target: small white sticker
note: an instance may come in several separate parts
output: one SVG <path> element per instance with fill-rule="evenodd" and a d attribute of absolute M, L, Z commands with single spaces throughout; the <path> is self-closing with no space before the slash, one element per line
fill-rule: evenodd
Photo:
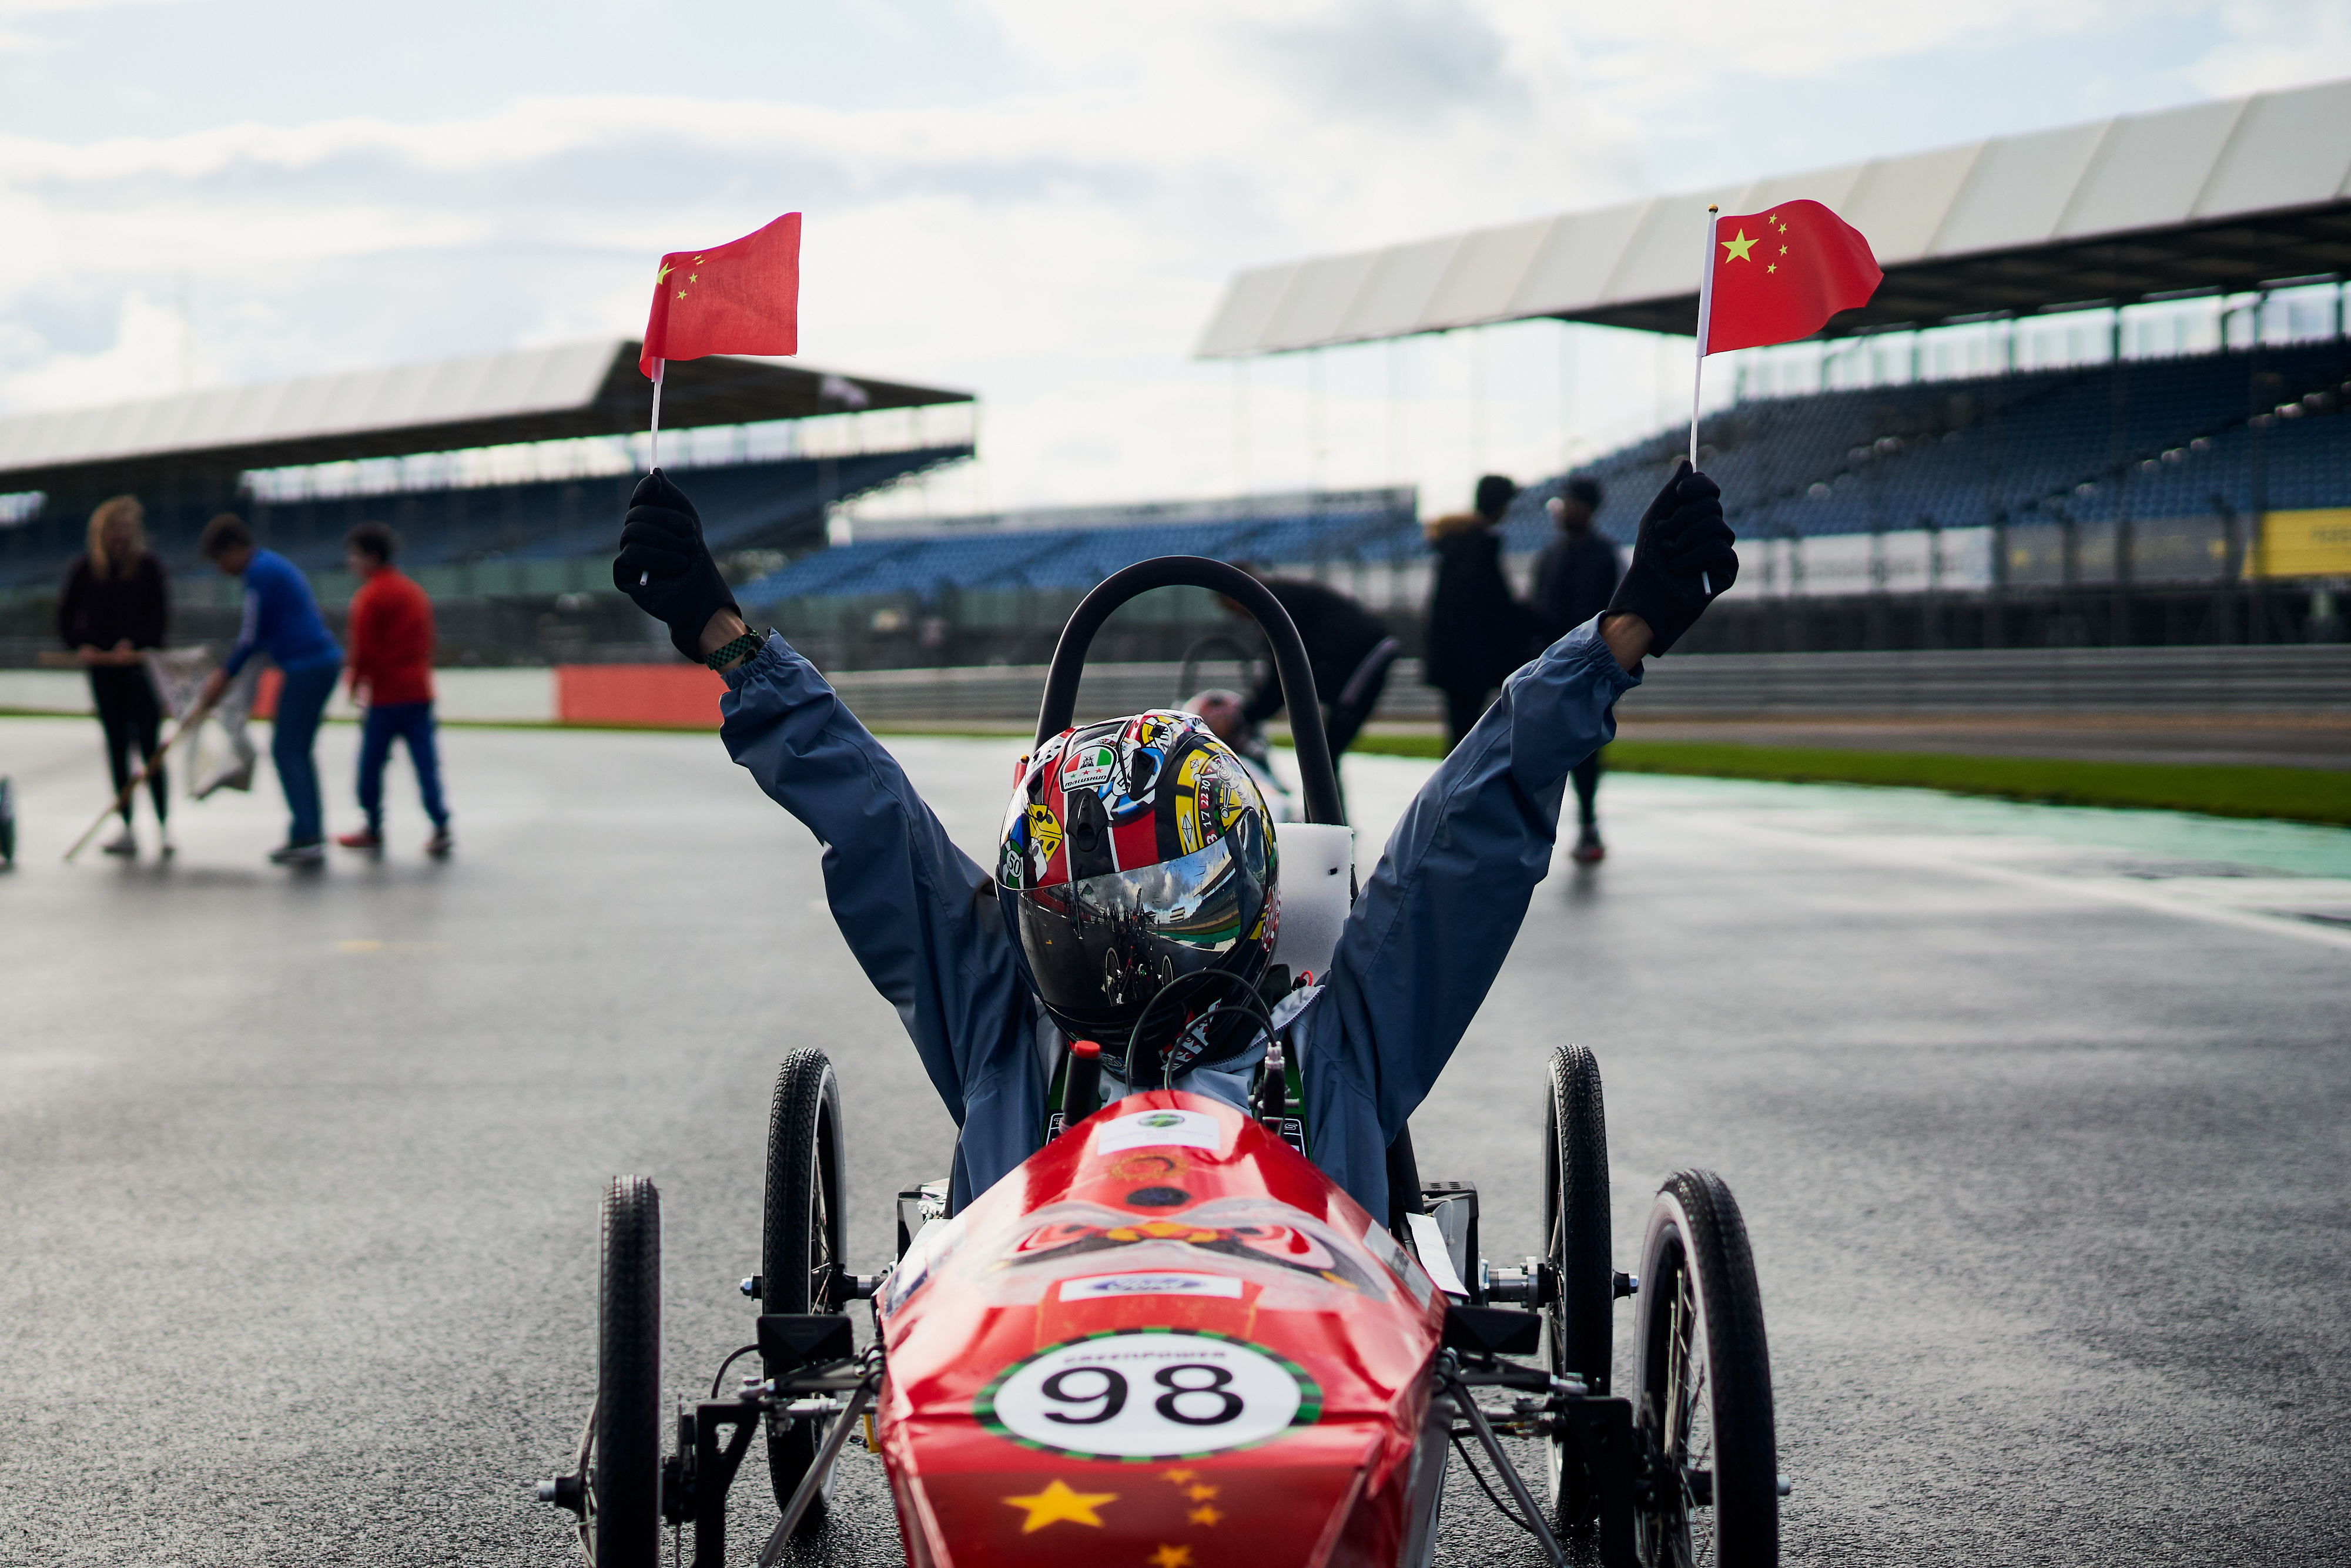
<path fill-rule="evenodd" d="M 1362 1238 L 1364 1243 L 1411 1291 L 1419 1304 L 1426 1306 L 1433 1291 L 1433 1281 L 1405 1251 L 1391 1233 L 1374 1220 L 1366 1229 Z"/>
<path fill-rule="evenodd" d="M 1237 1299 L 1242 1295 L 1242 1281 L 1235 1277 L 1188 1272 L 1133 1272 L 1065 1280 L 1060 1287 L 1059 1299 L 1067 1301 L 1145 1295 L 1186 1295 Z"/>
<path fill-rule="evenodd" d="M 1112 1119 L 1095 1133 L 1092 1153 L 1105 1154 L 1154 1146 L 1186 1146 L 1218 1151 L 1223 1147 L 1224 1131 L 1220 1121 L 1209 1113 L 1165 1107 Z"/>

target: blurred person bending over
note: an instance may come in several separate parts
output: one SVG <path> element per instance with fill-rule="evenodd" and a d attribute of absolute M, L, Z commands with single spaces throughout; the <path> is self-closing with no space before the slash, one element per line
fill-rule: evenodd
<path fill-rule="evenodd" d="M 241 631 L 221 666 L 207 678 L 202 700 L 214 703 L 256 652 L 266 652 L 281 671 L 282 684 L 275 709 L 271 754 L 291 816 L 287 841 L 268 856 L 278 864 L 317 864 L 324 860 L 322 810 L 313 749 L 318 728 L 341 669 L 341 650 L 325 626 L 309 585 L 298 569 L 277 553 L 258 548 L 246 522 L 225 512 L 209 521 L 200 539 L 200 551 L 224 574 L 240 579 L 245 590 Z"/>
<path fill-rule="evenodd" d="M 127 494 L 101 502 L 89 520 L 86 551 L 70 564 L 57 602 L 57 625 L 60 638 L 87 669 L 95 706 L 102 727 L 116 792 L 121 796 L 133 777 L 131 752 L 153 768 L 148 780 L 162 854 L 173 852 L 168 828 L 168 781 L 164 768 L 153 762 L 159 747 L 162 713 L 141 651 L 163 646 L 169 621 L 168 579 L 160 559 L 144 543 L 142 507 Z M 132 827 L 133 799 L 125 795 L 120 807 L 123 828 L 104 848 L 109 854 L 135 856 L 138 845 Z"/>
<path fill-rule="evenodd" d="M 1519 488 L 1509 477 L 1489 474 L 1477 482 L 1474 511 L 1435 517 L 1424 528 L 1437 560 L 1426 622 L 1424 680 L 1445 695 L 1448 753 L 1469 733 L 1503 682 L 1523 661 L 1530 632 L 1526 612 L 1512 594 L 1501 567 L 1499 524 Z"/>
<path fill-rule="evenodd" d="M 382 847 L 382 777 L 395 737 L 405 741 L 416 775 L 423 804 L 435 829 L 425 848 L 435 858 L 447 856 L 454 843 L 439 778 L 431 666 L 435 635 L 431 601 L 423 588 L 392 564 L 398 539 L 387 525 L 367 521 L 351 529 L 346 539 L 348 568 L 361 585 L 352 600 L 348 621 L 350 685 L 353 702 L 364 709 L 363 733 L 358 765 L 357 795 L 367 819 L 364 829 L 338 836 L 337 842 L 349 849 L 375 852 Z"/>
<path fill-rule="evenodd" d="M 1554 640 L 1599 613 L 1609 604 L 1622 573 L 1615 546 L 1594 529 L 1593 520 L 1604 497 L 1599 484 L 1586 476 L 1571 479 L 1561 495 L 1547 504 L 1559 534 L 1539 557 L 1535 576 L 1534 608 L 1544 641 Z M 1572 855 L 1580 863 L 1596 863 L 1605 853 L 1596 825 L 1596 792 L 1602 770 L 1602 752 L 1596 750 L 1572 772 L 1578 803 L 1580 832 Z"/>
<path fill-rule="evenodd" d="M 1383 622 L 1345 594 L 1309 580 L 1269 576 L 1245 564 L 1239 568 L 1259 581 L 1290 615 L 1303 643 L 1323 712 L 1333 764 L 1358 735 L 1378 704 L 1392 664 L 1402 647 Z M 1244 726 L 1257 726 L 1282 712 L 1285 703 L 1278 670 L 1270 659 L 1266 674 L 1244 704 L 1240 716 Z M 1228 614 L 1248 620 L 1247 613 L 1237 602 L 1219 597 L 1219 604 Z"/>

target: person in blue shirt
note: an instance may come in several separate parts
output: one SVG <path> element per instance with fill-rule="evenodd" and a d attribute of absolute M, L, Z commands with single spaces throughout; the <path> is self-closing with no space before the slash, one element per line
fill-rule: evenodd
<path fill-rule="evenodd" d="M 223 663 L 208 679 L 202 699 L 209 706 L 258 651 L 269 654 L 283 676 L 274 717 L 271 753 L 291 817 L 287 841 L 268 856 L 276 864 L 318 864 L 325 858 L 320 789 L 313 752 L 317 732 L 341 671 L 342 651 L 326 627 L 309 585 L 298 569 L 281 555 L 258 548 L 247 525 L 233 513 L 214 517 L 201 535 L 200 550 L 224 574 L 241 579 L 245 590 L 241 632 Z"/>
<path fill-rule="evenodd" d="M 1736 578 L 1738 561 L 1715 483 L 1683 465 L 1643 517 L 1631 566 L 1608 605 L 1520 668 L 1412 800 L 1345 919 L 1324 976 L 1283 998 L 1270 1019 L 1295 1046 L 1302 1075 L 1310 1158 L 1373 1216 L 1389 1215 L 1389 1150 L 1453 1053 L 1510 951 L 1533 891 L 1551 867 L 1566 776 L 1614 735 L 1614 703 L 1640 681 L 1643 657 L 1666 652 Z M 762 789 L 821 841 L 827 896 L 841 935 L 876 988 L 893 1004 L 958 1130 L 949 1202 L 958 1210 L 1042 1145 L 1055 1069 L 1066 1046 L 1070 968 L 1041 949 L 1030 918 L 1008 913 L 1029 881 L 1007 847 L 997 878 L 961 852 L 899 766 L 810 664 L 778 636 L 750 633 L 705 545 L 698 515 L 684 493 L 657 470 L 637 486 L 614 566 L 614 584 L 668 627 L 674 645 L 722 674 L 723 743 Z M 1247 1077 L 1217 1071 L 1202 1062 L 1173 1086 L 1238 1103 Z M 1073 812 L 1047 823 L 1056 841 L 1079 842 L 1092 829 Z M 1067 732 L 1033 759 L 1042 771 L 1075 743 Z M 1122 971 L 1118 1006 L 1131 1006 L 1132 973 Z M 1076 864 L 1069 875 L 1110 882 Z M 1246 845 L 1223 863 L 1249 861 Z"/>

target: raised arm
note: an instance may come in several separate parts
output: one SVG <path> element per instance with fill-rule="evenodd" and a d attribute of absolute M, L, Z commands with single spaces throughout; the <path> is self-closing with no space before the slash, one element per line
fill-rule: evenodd
<path fill-rule="evenodd" d="M 1608 611 L 1568 633 L 1508 679 L 1497 702 L 1424 786 L 1398 823 L 1343 929 L 1325 987 L 1298 1024 L 1315 1161 L 1375 1214 L 1386 1213 L 1385 1148 L 1436 1082 L 1477 1012 L 1516 938 L 1534 886 L 1549 873 L 1566 774 L 1614 735 L 1614 703 L 1640 681 L 1640 660 L 1670 645 L 1737 573 L 1717 488 L 1702 476 L 1677 472 L 1643 522 L 1645 549 Z"/>
<path fill-rule="evenodd" d="M 1042 1121 L 1042 1091 L 1030 1039 L 1033 1012 L 986 874 L 957 849 L 898 764 L 852 714 L 817 671 L 778 635 L 753 641 L 707 550 L 692 502 L 658 473 L 639 484 L 614 566 L 615 584 L 667 625 L 680 652 L 719 668 L 728 688 L 722 701 L 723 737 L 733 758 L 827 847 L 822 860 L 829 903 L 840 930 L 875 988 L 895 1007 L 950 1114 L 964 1124 L 974 1104 L 1011 1096 L 1018 1112 L 985 1120 L 1008 1126 Z M 977 1188 L 1001 1173 L 1003 1152 L 985 1140 L 985 1148 L 965 1148 Z"/>

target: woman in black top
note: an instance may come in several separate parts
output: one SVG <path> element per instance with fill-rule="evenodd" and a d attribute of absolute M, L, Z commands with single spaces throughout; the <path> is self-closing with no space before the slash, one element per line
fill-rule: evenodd
<path fill-rule="evenodd" d="M 59 597 L 57 625 L 61 639 L 87 668 L 118 794 L 130 782 L 133 742 L 142 760 L 152 760 L 160 740 L 161 712 L 141 651 L 163 646 L 170 607 L 166 575 L 160 560 L 144 544 L 142 507 L 133 497 L 120 496 L 99 504 L 89 518 L 86 553 L 72 561 Z M 165 772 L 158 766 L 148 779 L 164 854 L 172 852 L 167 829 L 168 792 Z M 122 802 L 123 830 L 106 848 L 107 853 L 136 855 L 131 800 Z"/>

